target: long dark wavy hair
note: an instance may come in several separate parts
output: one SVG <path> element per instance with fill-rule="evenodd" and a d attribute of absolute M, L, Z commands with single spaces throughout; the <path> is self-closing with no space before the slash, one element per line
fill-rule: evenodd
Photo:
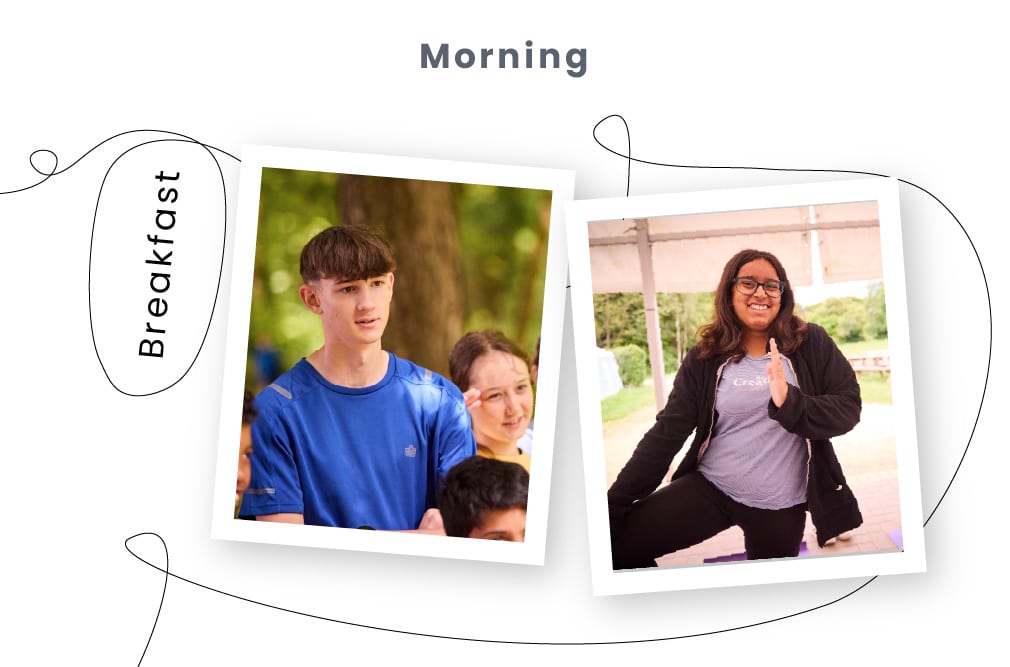
<path fill-rule="evenodd" d="M 713 321 L 699 328 L 699 356 L 703 359 L 744 352 L 744 329 L 733 308 L 734 279 L 743 265 L 755 260 L 765 260 L 773 266 L 779 279 L 786 283 L 780 299 L 780 311 L 769 328 L 769 337 L 774 337 L 778 348 L 784 355 L 793 352 L 802 342 L 806 335 L 807 324 L 794 313 L 795 302 L 792 288 L 789 284 L 785 269 L 779 260 L 769 252 L 746 248 L 733 256 L 724 267 L 715 295 Z"/>

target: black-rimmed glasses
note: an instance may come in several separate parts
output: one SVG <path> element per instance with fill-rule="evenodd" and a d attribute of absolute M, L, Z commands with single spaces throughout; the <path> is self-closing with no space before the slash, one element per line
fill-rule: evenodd
<path fill-rule="evenodd" d="M 737 291 L 746 296 L 750 296 L 755 294 L 758 287 L 762 288 L 764 292 L 768 297 L 773 299 L 781 297 L 782 292 L 786 289 L 786 281 L 774 280 L 769 280 L 760 282 L 750 277 L 738 277 L 733 280 L 736 287 Z"/>

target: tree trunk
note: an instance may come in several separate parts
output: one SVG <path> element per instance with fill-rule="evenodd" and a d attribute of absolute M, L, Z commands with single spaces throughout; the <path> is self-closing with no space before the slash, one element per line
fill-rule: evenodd
<path fill-rule="evenodd" d="M 448 358 L 452 347 L 463 333 L 464 303 L 461 255 L 455 210 L 455 199 L 452 183 L 354 175 L 340 175 L 338 185 L 338 204 L 343 224 L 366 226 L 383 235 L 391 245 L 397 263 L 390 320 L 382 338 L 383 348 L 443 375 L 448 375 Z"/>

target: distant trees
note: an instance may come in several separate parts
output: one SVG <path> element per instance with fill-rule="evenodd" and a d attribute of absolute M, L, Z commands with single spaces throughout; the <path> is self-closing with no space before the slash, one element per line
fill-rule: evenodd
<path fill-rule="evenodd" d="M 656 295 L 664 355 L 664 366 L 667 371 L 675 370 L 686 352 L 695 344 L 697 329 L 712 318 L 713 295 L 709 293 L 685 294 L 664 293 Z M 639 293 L 609 293 L 594 295 L 597 346 L 608 349 L 626 345 L 635 345 L 648 350 L 643 295 Z"/>
<path fill-rule="evenodd" d="M 821 303 L 805 307 L 801 313 L 804 318 L 820 325 L 838 342 L 853 342 L 887 337 L 886 309 L 884 287 L 882 283 L 877 282 L 870 285 L 867 298 L 845 297 L 830 298 Z"/>
<path fill-rule="evenodd" d="M 797 309 L 798 314 L 805 319 L 821 325 L 838 343 L 887 338 L 885 294 L 883 283 L 876 282 L 870 284 L 866 298 L 849 297 L 831 298 L 819 304 Z M 699 327 L 711 320 L 713 311 L 713 293 L 677 294 L 657 294 L 657 301 L 666 372 L 674 371 L 685 354 L 697 341 L 696 335 Z M 648 350 L 643 297 L 641 293 L 608 293 L 594 295 L 597 346 L 613 350 L 621 346 L 634 345 Z"/>
<path fill-rule="evenodd" d="M 643 295 L 639 293 L 606 293 L 604 294 L 594 294 L 594 303 L 597 345 L 602 348 L 611 349 L 618 346 L 632 344 L 641 346 L 646 345 L 646 336 Z"/>
<path fill-rule="evenodd" d="M 866 302 L 866 324 L 864 328 L 864 338 L 868 339 L 885 338 L 888 332 L 887 327 L 885 293 L 884 286 L 881 282 L 871 284 Z"/>
<path fill-rule="evenodd" d="M 668 371 L 676 369 L 686 353 L 697 341 L 697 330 L 712 319 L 714 297 L 713 293 L 704 293 L 682 294 L 668 293 L 657 296 L 661 329 L 664 341 L 664 363 Z"/>

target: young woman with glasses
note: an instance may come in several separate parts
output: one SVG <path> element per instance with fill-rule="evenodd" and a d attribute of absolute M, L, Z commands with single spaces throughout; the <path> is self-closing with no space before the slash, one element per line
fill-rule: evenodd
<path fill-rule="evenodd" d="M 736 524 L 744 531 L 747 559 L 797 557 L 809 510 L 820 546 L 863 523 L 856 500 L 848 486 L 829 439 L 847 433 L 858 423 L 861 409 L 859 385 L 848 361 L 823 329 L 796 316 L 785 269 L 773 254 L 756 250 L 742 250 L 726 263 L 715 296 L 714 319 L 699 330 L 699 343 L 688 352 L 677 373 L 669 399 L 608 492 L 614 569 L 655 567 L 655 558 L 699 543 Z M 673 459 L 693 432 L 691 445 L 669 484 L 659 487 Z"/>

